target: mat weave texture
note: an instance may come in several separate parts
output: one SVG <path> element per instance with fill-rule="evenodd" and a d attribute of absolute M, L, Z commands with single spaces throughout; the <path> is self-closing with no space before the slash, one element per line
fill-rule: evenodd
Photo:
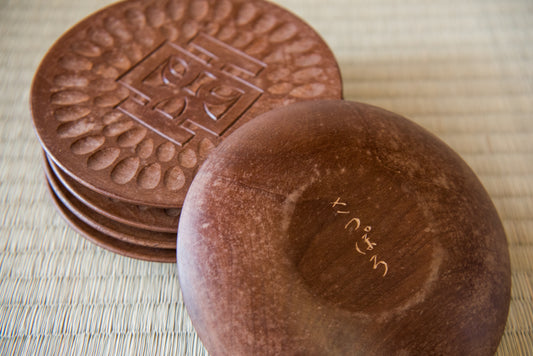
<path fill-rule="evenodd" d="M 533 355 L 533 2 L 529 0 L 374 0 L 278 0 L 279 4 L 288 8 L 311 24 L 328 42 L 339 61 L 344 81 L 344 98 L 374 104 L 406 116 L 440 137 L 459 153 L 479 176 L 491 196 L 504 223 L 510 250 L 513 288 L 509 318 L 497 355 Z M 71 0 L 0 0 L 0 355 L 46 355 L 107 354 L 130 355 L 207 355 L 193 328 L 182 301 L 175 265 L 143 262 L 115 255 L 87 242 L 65 223 L 53 207 L 45 186 L 40 148 L 33 131 L 28 103 L 31 80 L 40 60 L 55 40 L 72 25 L 110 2 Z"/>

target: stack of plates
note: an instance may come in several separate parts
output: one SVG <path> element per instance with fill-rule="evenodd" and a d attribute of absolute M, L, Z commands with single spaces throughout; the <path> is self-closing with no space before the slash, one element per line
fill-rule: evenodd
<path fill-rule="evenodd" d="M 44 164 L 47 181 L 55 204 L 61 213 L 76 230 L 95 243 L 112 251 L 133 257 L 163 262 L 175 262 L 176 234 L 180 212 L 180 208 L 165 208 L 134 204 L 108 197 L 91 190 L 78 182 L 62 170 L 50 157 L 46 156 Z"/>
<path fill-rule="evenodd" d="M 222 0 L 208 1 L 198 0 L 123 1 L 96 13 L 76 25 L 58 40 L 43 59 L 34 79 L 31 102 L 34 124 L 45 153 L 45 171 L 55 204 L 69 223 L 84 236 L 100 246 L 127 256 L 154 261 L 176 262 L 176 234 L 181 207 L 194 175 L 211 150 L 236 129 L 263 112 L 298 101 L 320 99 L 340 99 L 342 90 L 339 69 L 331 51 L 314 30 L 286 10 L 265 1 Z"/>

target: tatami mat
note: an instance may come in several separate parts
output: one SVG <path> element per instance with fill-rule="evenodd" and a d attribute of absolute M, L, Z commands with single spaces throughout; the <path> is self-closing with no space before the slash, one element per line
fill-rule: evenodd
<path fill-rule="evenodd" d="M 279 4 L 290 9 L 315 27 L 330 45 L 339 61 L 344 80 L 344 98 L 375 104 L 407 116 L 442 138 L 465 159 L 479 176 L 493 199 L 503 221 L 508 237 L 513 273 L 512 301 L 506 329 L 497 355 L 533 355 L 533 2 L 529 0 L 372 0 L 278 0 Z M 0 0 L 0 311 L 0 354 L 54 355 L 93 354 L 207 355 L 195 333 L 182 302 L 175 265 L 143 262 L 112 254 L 89 243 L 67 226 L 55 211 L 47 194 L 41 166 L 41 152 L 32 128 L 28 104 L 31 79 L 41 58 L 56 38 L 77 21 L 106 5 L 108 1 L 54 0 Z"/>

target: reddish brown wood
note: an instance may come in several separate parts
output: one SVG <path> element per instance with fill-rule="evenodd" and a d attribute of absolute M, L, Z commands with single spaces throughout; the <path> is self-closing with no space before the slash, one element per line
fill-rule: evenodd
<path fill-rule="evenodd" d="M 157 232 L 133 227 L 112 220 L 90 209 L 68 191 L 61 183 L 45 160 L 45 172 L 47 179 L 55 194 L 61 201 L 65 208 L 66 208 L 81 221 L 97 231 L 110 237 L 116 239 L 135 245 L 164 249 L 176 249 L 176 233 Z"/>
<path fill-rule="evenodd" d="M 510 265 L 505 235 L 497 213 L 488 195 L 470 168 L 445 144 L 422 128 L 398 115 L 368 105 L 338 101 L 318 101 L 298 104 L 264 114 L 235 132 L 213 153 L 195 178 L 183 207 L 178 235 L 178 265 L 180 282 L 187 309 L 197 331 L 209 351 L 214 355 L 489 355 L 495 352 L 505 325 L 510 297 Z"/>
<path fill-rule="evenodd" d="M 61 189 L 56 189 L 57 196 L 63 193 L 61 209 L 67 209 L 86 224 L 110 237 L 124 240 L 132 244 L 170 248 L 175 245 L 175 238 L 169 242 L 164 235 L 176 232 L 179 212 L 191 181 L 209 152 L 236 129 L 259 114 L 294 102 L 320 98 L 340 99 L 342 95 L 340 72 L 332 52 L 312 28 L 288 11 L 272 3 L 261 0 L 126 0 L 109 6 L 79 22 L 57 40 L 44 57 L 35 75 L 31 91 L 31 107 L 34 125 L 42 146 L 57 169 Z M 94 235 L 86 229 L 77 229 L 94 241 Z M 168 216 L 167 209 L 173 210 L 173 215 Z"/>
<path fill-rule="evenodd" d="M 128 0 L 111 5 L 80 22 L 58 39 L 43 59 L 35 75 L 31 91 L 31 107 L 35 128 L 44 149 L 54 162 L 79 183 L 100 194 L 134 204 L 155 206 L 161 208 L 180 208 L 190 183 L 211 149 L 238 127 L 262 113 L 293 102 L 320 98 L 340 99 L 342 88 L 339 69 L 332 52 L 314 30 L 287 10 L 262 0 Z"/>
<path fill-rule="evenodd" d="M 145 260 L 153 262 L 158 262 L 175 263 L 175 249 L 169 249 L 149 247 L 133 244 L 113 238 L 91 227 L 82 221 L 68 209 L 56 194 L 51 186 L 47 184 L 53 204 L 54 204 L 59 212 L 72 228 L 85 237 L 89 241 L 109 251 L 125 256 L 137 259 Z"/>
<path fill-rule="evenodd" d="M 68 190 L 75 198 L 94 211 L 108 218 L 132 227 L 153 231 L 171 233 L 176 234 L 179 221 L 180 208 L 167 209 L 140 205 L 131 204 L 107 197 L 93 191 L 78 183 L 64 172 L 50 160 L 46 159 L 45 164 L 49 164 L 53 171 L 52 173 L 58 180 L 62 186 Z"/>

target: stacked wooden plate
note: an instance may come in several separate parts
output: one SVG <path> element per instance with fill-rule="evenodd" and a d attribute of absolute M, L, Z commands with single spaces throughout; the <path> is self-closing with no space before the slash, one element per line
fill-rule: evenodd
<path fill-rule="evenodd" d="M 212 148 L 241 125 L 262 113 L 293 102 L 315 99 L 340 99 L 342 90 L 339 69 L 331 51 L 315 31 L 288 11 L 265 1 L 220 0 L 210 1 L 155 1 L 127 1 L 113 5 L 83 20 L 60 38 L 44 57 L 34 79 L 31 102 L 34 124 L 44 150 L 46 174 L 55 203 L 68 222 L 87 238 L 105 248 L 131 257 L 164 262 L 175 262 L 176 234 L 180 212 L 187 190 L 196 172 Z"/>

